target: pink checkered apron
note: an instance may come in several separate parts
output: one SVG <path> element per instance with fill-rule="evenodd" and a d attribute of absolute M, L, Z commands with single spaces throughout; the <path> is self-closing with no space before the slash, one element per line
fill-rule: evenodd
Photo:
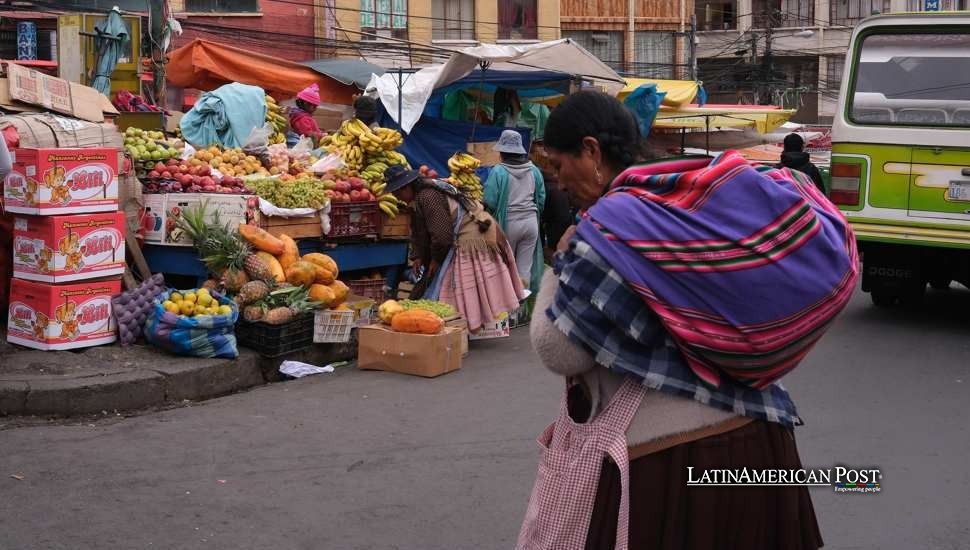
<path fill-rule="evenodd" d="M 543 451 L 535 484 L 518 541 L 517 550 L 583 550 L 595 501 L 603 460 L 606 455 L 618 466 L 621 477 L 621 494 L 615 550 L 627 550 L 629 503 L 629 464 L 626 431 L 640 404 L 645 391 L 644 386 L 628 376 L 605 410 L 587 423 L 578 424 L 569 416 L 567 404 L 568 389 L 564 392 L 557 421 L 546 428 L 537 441 Z"/>

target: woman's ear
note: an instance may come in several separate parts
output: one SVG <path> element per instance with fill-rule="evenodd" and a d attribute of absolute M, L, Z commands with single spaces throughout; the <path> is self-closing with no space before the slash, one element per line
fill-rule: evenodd
<path fill-rule="evenodd" d="M 589 136 L 583 138 L 582 143 L 582 149 L 588 153 L 597 166 L 599 166 L 601 161 L 602 156 L 599 142 L 596 138 Z"/>

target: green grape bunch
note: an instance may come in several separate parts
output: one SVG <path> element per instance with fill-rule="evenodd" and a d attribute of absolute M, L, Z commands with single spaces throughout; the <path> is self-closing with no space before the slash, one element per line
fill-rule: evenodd
<path fill-rule="evenodd" d="M 441 302 L 429 300 L 403 300 L 398 303 L 406 310 L 416 309 L 429 311 L 444 319 L 457 315 L 456 310 L 449 304 Z"/>
<path fill-rule="evenodd" d="M 324 207 L 328 202 L 323 181 L 310 178 L 303 178 L 287 182 L 276 179 L 265 179 L 249 182 L 250 188 L 260 197 L 280 208 L 292 209 L 297 208 L 308 208 L 319 209 Z"/>

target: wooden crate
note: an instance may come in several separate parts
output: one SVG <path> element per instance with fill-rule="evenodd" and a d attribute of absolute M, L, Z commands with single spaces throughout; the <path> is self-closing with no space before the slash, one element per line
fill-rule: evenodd
<path fill-rule="evenodd" d="M 385 217 L 381 231 L 381 238 L 408 238 L 410 235 L 410 215 L 405 212 L 401 212 L 393 219 Z"/>
<path fill-rule="evenodd" d="M 260 214 L 258 217 L 258 226 L 277 237 L 281 234 L 284 233 L 294 239 L 307 238 L 318 238 L 323 236 L 322 229 L 319 216 L 290 218 L 271 216 L 267 216 Z"/>

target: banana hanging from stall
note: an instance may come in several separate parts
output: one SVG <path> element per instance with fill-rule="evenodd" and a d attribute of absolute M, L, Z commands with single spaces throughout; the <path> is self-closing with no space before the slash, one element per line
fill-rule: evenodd
<path fill-rule="evenodd" d="M 460 190 L 464 191 L 467 195 L 476 200 L 481 200 L 484 194 L 482 184 L 480 179 L 474 171 L 481 166 L 481 161 L 475 157 L 465 152 L 458 152 L 450 158 L 447 163 L 451 174 L 451 180 Z"/>

